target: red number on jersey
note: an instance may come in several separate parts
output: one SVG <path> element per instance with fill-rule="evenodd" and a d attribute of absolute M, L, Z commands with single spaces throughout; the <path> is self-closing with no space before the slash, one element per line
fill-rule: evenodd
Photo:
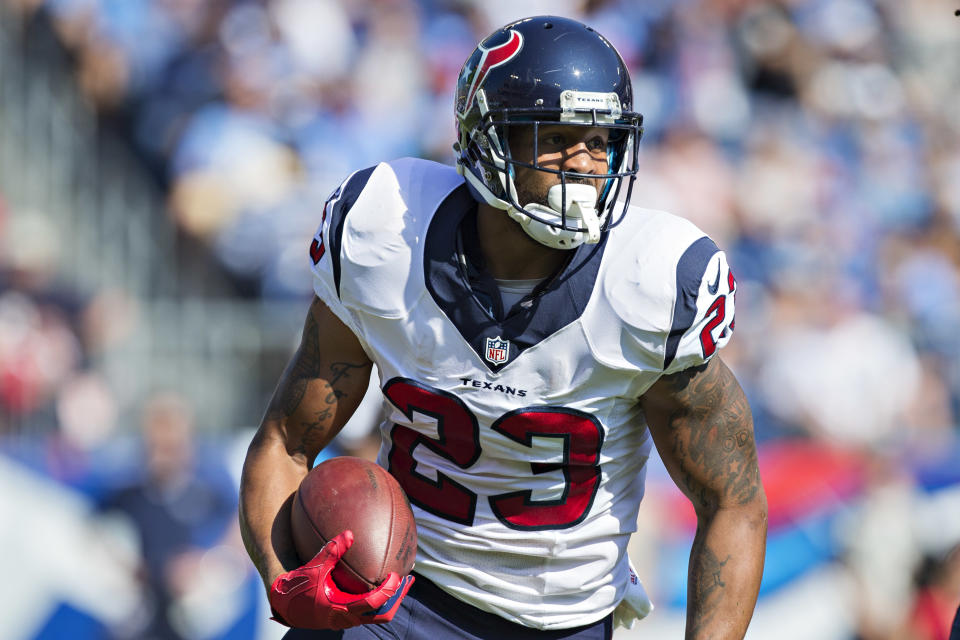
<path fill-rule="evenodd" d="M 476 494 L 438 471 L 436 481 L 417 473 L 413 450 L 421 444 L 461 468 L 467 468 L 476 462 L 480 455 L 479 428 L 476 419 L 462 401 L 454 395 L 430 388 L 411 380 L 391 379 L 384 388 L 384 395 L 412 421 L 414 411 L 436 417 L 438 438 L 430 438 L 402 425 L 394 425 L 392 432 L 393 445 L 389 454 L 389 470 L 397 478 L 411 502 L 437 515 L 462 524 L 472 524 L 477 500 Z"/>
<path fill-rule="evenodd" d="M 715 314 L 713 318 L 706 324 L 700 334 L 700 339 L 704 358 L 711 356 L 716 351 L 716 341 L 713 337 L 712 331 L 723 322 L 725 315 L 725 302 L 726 296 L 722 295 L 713 302 L 707 311 L 707 315 Z"/>
<path fill-rule="evenodd" d="M 603 434 L 600 424 L 589 414 L 571 409 L 546 407 L 520 410 L 506 414 L 492 425 L 492 429 L 525 446 L 533 447 L 533 436 L 557 438 L 563 441 L 563 462 L 550 464 L 531 462 L 532 473 L 538 474 L 562 469 L 565 480 L 564 492 L 557 500 L 533 500 L 531 491 L 519 491 L 490 497 L 490 505 L 495 515 L 508 526 L 517 529 L 529 530 L 567 528 L 582 521 L 593 502 L 600 483 L 599 457 Z"/>
<path fill-rule="evenodd" d="M 725 318 L 725 306 L 727 294 L 733 296 L 735 301 L 736 289 L 736 281 L 731 269 L 728 273 L 727 281 L 729 293 L 722 295 L 715 300 L 708 309 L 707 315 L 716 314 L 704 327 L 700 334 L 700 339 L 703 352 L 703 357 L 709 357 L 715 352 L 717 344 L 713 336 L 713 330 L 723 322 Z M 735 327 L 735 318 L 730 320 L 729 329 L 731 332 Z M 727 334 L 727 328 L 724 328 L 720 335 L 721 338 Z"/>
<path fill-rule="evenodd" d="M 494 514 L 510 528 L 528 530 L 567 528 L 581 522 L 592 504 L 600 483 L 599 454 L 603 439 L 602 427 L 591 415 L 576 410 L 553 407 L 533 407 L 508 413 L 494 422 L 491 429 L 521 444 L 532 447 L 534 436 L 558 438 L 564 442 L 563 463 L 531 463 L 531 473 L 536 474 L 561 470 L 566 482 L 560 498 L 553 500 L 533 500 L 531 491 L 521 491 L 491 496 L 489 502 Z M 477 461 L 481 452 L 477 419 L 461 400 L 452 394 L 425 386 L 412 380 L 395 378 L 384 386 L 384 395 L 412 421 L 414 411 L 437 418 L 437 438 L 428 437 L 402 425 L 394 425 L 391 433 L 393 444 L 388 456 L 389 469 L 401 484 L 411 502 L 436 515 L 463 524 L 472 525 L 475 513 L 477 494 L 438 471 L 436 481 L 417 472 L 413 451 L 418 445 L 422 445 L 465 470 Z"/>

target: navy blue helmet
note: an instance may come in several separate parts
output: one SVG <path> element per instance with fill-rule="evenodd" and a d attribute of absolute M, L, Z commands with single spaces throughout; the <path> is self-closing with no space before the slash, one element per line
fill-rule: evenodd
<path fill-rule="evenodd" d="M 627 68 L 617 50 L 600 33 L 575 20 L 550 15 L 522 19 L 502 27 L 480 43 L 461 69 L 456 93 L 457 165 L 477 199 L 508 212 L 533 238 L 553 248 L 572 248 L 583 242 L 598 242 L 601 232 L 613 224 L 615 206 L 619 201 L 626 212 L 637 167 L 637 145 L 642 134 L 642 116 L 633 110 L 631 82 Z M 538 127 L 545 123 L 609 129 L 606 174 L 592 175 L 542 167 L 537 164 Z M 547 203 L 520 203 L 513 179 L 518 166 L 559 174 L 559 184 L 552 190 Z M 533 127 L 533 161 L 518 161 L 510 151 L 510 127 Z M 602 178 L 600 193 L 584 182 Z M 624 198 L 620 198 L 625 178 L 627 182 Z"/>

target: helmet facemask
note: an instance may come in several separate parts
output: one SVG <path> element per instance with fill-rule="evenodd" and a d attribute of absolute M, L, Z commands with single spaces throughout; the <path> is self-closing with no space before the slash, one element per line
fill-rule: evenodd
<path fill-rule="evenodd" d="M 618 223 L 629 204 L 637 165 L 637 146 L 642 133 L 642 115 L 623 111 L 616 92 L 607 94 L 568 90 L 561 93 L 559 108 L 550 109 L 539 106 L 490 109 L 483 88 L 475 92 L 472 105 L 458 105 L 459 157 L 458 168 L 488 205 L 504 210 L 538 242 L 557 249 L 571 249 L 583 243 L 598 243 L 602 232 Z M 609 129 L 606 155 L 608 171 L 603 174 L 588 174 L 544 167 L 539 164 L 539 132 L 541 127 L 558 124 L 573 127 Z M 516 169 L 520 167 L 558 175 L 560 181 L 550 189 L 544 202 L 523 202 L 515 183 Z M 510 147 L 510 131 L 517 127 L 532 127 L 532 162 L 518 161 Z M 621 210 L 614 221 L 614 210 L 620 200 L 624 178 L 628 181 Z M 599 193 L 592 185 L 602 180 Z"/>

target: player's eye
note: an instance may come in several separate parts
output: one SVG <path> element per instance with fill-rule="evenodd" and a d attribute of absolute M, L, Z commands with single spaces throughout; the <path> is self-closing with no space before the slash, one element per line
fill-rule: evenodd
<path fill-rule="evenodd" d="M 602 136 L 596 136 L 587 141 L 587 147 L 592 151 L 605 151 L 607 144 L 606 140 L 604 140 Z"/>
<path fill-rule="evenodd" d="M 566 140 L 564 135 L 557 133 L 545 135 L 541 139 L 541 144 L 546 146 L 555 147 L 562 147 L 565 143 Z"/>

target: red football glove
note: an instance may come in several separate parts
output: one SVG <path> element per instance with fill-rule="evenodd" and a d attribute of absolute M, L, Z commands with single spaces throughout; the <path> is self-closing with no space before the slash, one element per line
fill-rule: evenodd
<path fill-rule="evenodd" d="M 281 575 L 274 581 L 268 594 L 274 620 L 291 627 L 311 629 L 329 629 L 340 630 L 364 624 L 389 622 L 396 612 L 401 601 L 413 583 L 415 577 L 408 575 L 401 579 L 397 573 L 391 572 L 383 583 L 373 590 L 362 594 L 354 594 L 341 591 L 334 582 L 330 574 L 336 564 L 353 543 L 353 534 L 348 529 L 328 542 L 312 560 L 299 568 Z"/>

